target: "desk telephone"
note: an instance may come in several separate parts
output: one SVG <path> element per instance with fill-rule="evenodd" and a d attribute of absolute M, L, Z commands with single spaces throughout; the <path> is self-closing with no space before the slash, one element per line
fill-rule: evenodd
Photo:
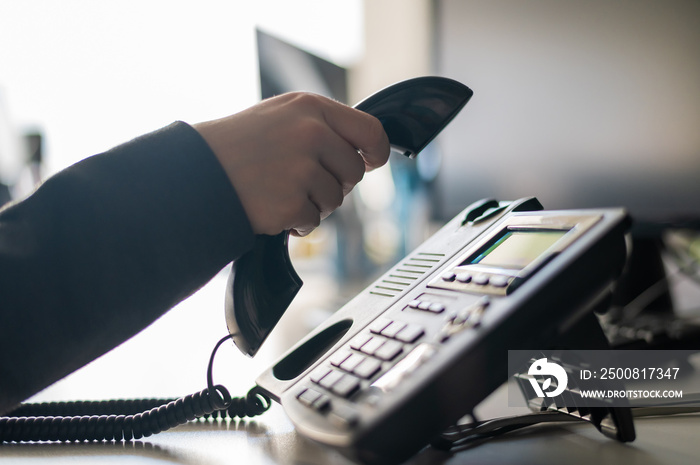
<path fill-rule="evenodd" d="M 17 418 L 0 418 L 0 438 L 4 441 L 40 440 L 129 439 L 147 435 L 225 407 L 231 416 L 257 415 L 268 408 L 270 398 L 280 403 L 300 434 L 365 463 L 398 463 L 410 457 L 462 417 L 508 379 L 507 349 L 548 349 L 572 344 L 579 348 L 602 348 L 607 343 L 591 311 L 603 307 L 626 261 L 625 235 L 630 221 L 622 209 L 544 211 L 535 197 L 509 202 L 490 199 L 475 202 L 329 318 L 261 374 L 246 399 L 231 400 L 224 388 L 213 384 L 210 365 L 207 390 L 172 403 L 167 407 L 145 406 L 148 426 L 133 426 L 138 422 L 121 420 L 121 430 L 102 419 L 100 435 L 56 433 L 39 437 L 35 430 L 51 428 L 35 426 L 32 434 L 22 436 Z M 226 319 L 230 335 L 241 351 L 253 357 L 302 285 L 288 258 L 286 232 L 277 236 L 260 236 L 251 252 L 234 263 L 227 288 Z M 356 107 L 377 116 L 385 127 L 393 150 L 414 158 L 466 104 L 473 92 L 461 84 L 445 78 L 424 77 L 398 83 L 366 99 Z M 586 414 L 601 431 L 623 442 L 635 439 L 629 408 L 600 409 Z M 27 410 L 12 412 L 12 417 L 37 414 Z"/>

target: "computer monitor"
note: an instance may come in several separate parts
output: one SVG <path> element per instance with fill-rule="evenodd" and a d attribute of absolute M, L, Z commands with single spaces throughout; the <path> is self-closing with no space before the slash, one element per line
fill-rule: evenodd
<path fill-rule="evenodd" d="M 334 99 L 348 104 L 347 75 L 346 69 L 264 31 L 257 27 L 256 32 L 260 78 L 261 98 L 267 98 L 287 92 L 296 91 L 308 91 Z"/>

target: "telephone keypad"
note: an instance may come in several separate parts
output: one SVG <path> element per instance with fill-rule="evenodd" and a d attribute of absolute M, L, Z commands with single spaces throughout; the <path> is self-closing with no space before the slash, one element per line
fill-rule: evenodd
<path fill-rule="evenodd" d="M 354 337 L 347 346 L 334 353 L 326 363 L 311 373 L 310 379 L 314 386 L 318 386 L 326 390 L 329 394 L 325 394 L 312 387 L 306 387 L 296 396 L 300 403 L 325 415 L 330 422 L 339 427 L 348 428 L 357 424 L 359 417 L 356 411 L 345 403 L 333 401 L 333 396 L 348 399 L 363 388 L 363 382 L 367 382 L 384 369 L 388 369 L 393 363 L 407 348 L 406 344 L 412 344 L 425 334 L 424 328 L 418 324 L 399 321 L 381 317 L 362 333 Z M 435 304 L 428 303 L 427 307 Z"/>

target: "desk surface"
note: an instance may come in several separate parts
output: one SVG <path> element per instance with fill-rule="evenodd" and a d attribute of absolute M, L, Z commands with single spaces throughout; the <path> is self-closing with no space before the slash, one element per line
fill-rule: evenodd
<path fill-rule="evenodd" d="M 134 443 L 50 444 L 13 444 L 0 446 L 0 461 L 12 460 L 24 464 L 124 463 L 128 458 L 129 463 L 140 464 L 158 463 L 212 465 L 237 463 L 251 465 L 331 465 L 352 465 L 350 461 L 334 452 L 307 440 L 297 434 L 279 406 L 275 406 L 258 420 L 246 422 L 203 422 L 191 423 Z M 427 448 L 409 461 L 406 465 L 447 464 L 559 464 L 563 463 L 632 464 L 696 464 L 700 455 L 700 443 L 696 437 L 700 426 L 700 416 L 690 415 L 671 418 L 644 418 L 636 422 L 638 438 L 634 443 L 625 445 L 605 438 L 592 427 L 584 424 L 560 426 L 546 425 L 486 442 L 470 449 L 450 454 Z"/>
<path fill-rule="evenodd" d="M 226 276 L 219 276 L 203 289 L 139 335 L 108 354 L 41 393 L 35 400 L 58 400 L 177 396 L 198 391 L 204 387 L 207 360 L 215 343 L 226 331 L 223 319 L 223 288 Z M 353 463 L 339 454 L 309 441 L 297 434 L 280 405 L 274 404 L 270 410 L 252 422 L 194 422 L 133 443 L 35 444 L 6 444 L 0 446 L 0 462 L 29 464 L 94 463 L 128 463 L 139 464 L 160 463 L 210 465 L 226 464 L 267 465 L 349 465 Z M 507 435 L 452 454 L 426 448 L 409 461 L 407 465 L 444 464 L 554 464 L 595 463 L 599 465 L 625 463 L 642 464 L 696 464 L 700 455 L 700 415 L 636 419 L 637 440 L 630 444 L 621 444 L 606 438 L 588 424 L 543 425 Z M 234 395 L 244 394 L 254 383 L 254 379 L 288 347 L 324 317 L 324 292 L 335 293 L 332 283 L 308 283 L 297 300 L 304 313 L 292 307 L 280 324 L 280 328 L 254 360 L 245 358 L 232 348 L 220 351 L 215 364 L 215 382 L 226 385 Z M 506 407 L 505 390 L 501 389 L 485 401 L 477 412 L 481 419 L 508 416 L 520 412 Z"/>

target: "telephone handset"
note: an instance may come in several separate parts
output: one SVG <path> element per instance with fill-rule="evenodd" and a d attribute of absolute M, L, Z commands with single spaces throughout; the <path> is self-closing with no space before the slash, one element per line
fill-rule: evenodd
<path fill-rule="evenodd" d="M 227 326 L 237 347 L 247 355 L 254 356 L 262 344 L 279 320 L 303 284 L 290 261 L 287 248 L 289 231 L 274 236 L 258 235 L 252 250 L 232 264 L 226 291 L 225 308 Z M 402 81 L 377 92 L 359 103 L 354 107 L 378 118 L 382 124 L 388 137 L 392 150 L 410 158 L 415 158 L 459 112 L 473 95 L 472 91 L 461 83 L 444 77 L 427 76 Z"/>

